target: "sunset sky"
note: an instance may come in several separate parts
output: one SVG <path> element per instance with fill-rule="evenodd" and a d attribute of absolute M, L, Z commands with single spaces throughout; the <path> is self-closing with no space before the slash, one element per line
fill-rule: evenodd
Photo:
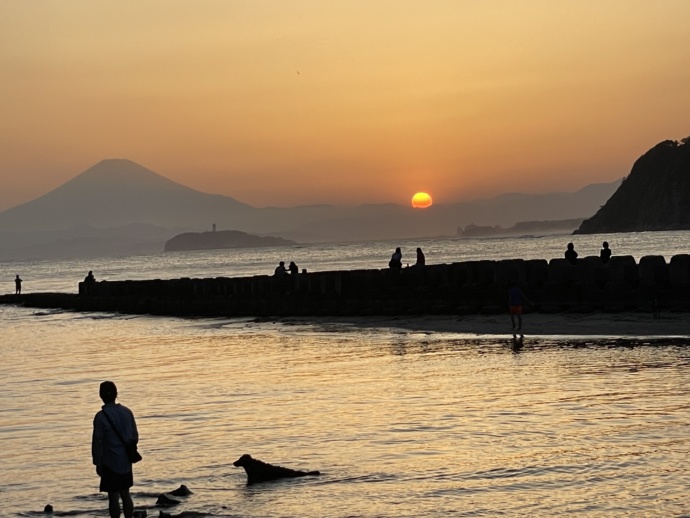
<path fill-rule="evenodd" d="M 190 188 L 232 196 L 255 206 L 325 203 L 345 205 L 388 202 L 406 204 L 417 190 L 429 192 L 437 204 L 516 191 L 535 193 L 577 189 L 592 182 L 610 182 L 627 174 L 634 160 L 659 141 L 690 136 L 690 0 L 553 1 L 549 0 L 322 1 L 147 0 L 107 2 L 88 0 L 3 0 L 0 6 L 0 211 L 27 201 L 54 189 L 104 158 L 128 158 Z"/>

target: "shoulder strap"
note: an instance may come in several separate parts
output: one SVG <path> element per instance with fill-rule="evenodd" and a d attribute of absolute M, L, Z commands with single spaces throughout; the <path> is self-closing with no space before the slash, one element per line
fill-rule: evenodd
<path fill-rule="evenodd" d="M 102 411 L 109 423 L 111 427 L 120 441 L 125 445 L 127 444 L 118 430 L 115 426 L 105 410 L 104 408 Z"/>

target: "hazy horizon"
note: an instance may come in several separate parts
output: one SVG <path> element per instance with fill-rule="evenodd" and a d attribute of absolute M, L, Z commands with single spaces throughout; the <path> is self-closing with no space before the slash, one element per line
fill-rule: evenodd
<path fill-rule="evenodd" d="M 165 179 L 184 187 L 197 190 L 203 194 L 227 196 L 251 207 L 260 209 L 269 208 L 284 208 L 288 209 L 315 206 L 331 206 L 335 208 L 354 208 L 371 205 L 398 205 L 402 207 L 410 207 L 410 200 L 398 202 L 372 202 L 332 204 L 316 200 L 312 203 L 289 206 L 270 205 L 262 206 L 251 205 L 236 197 L 216 192 L 202 191 L 184 183 L 173 180 L 164 173 L 125 158 L 106 158 L 69 178 L 62 184 L 55 187 L 59 188 L 72 181 L 78 179 L 81 175 L 98 166 L 103 162 L 116 161 L 127 161 L 148 170 Z M 458 204 L 463 203 L 474 203 L 499 199 L 505 197 L 527 195 L 572 194 L 595 184 L 611 184 L 621 179 L 621 177 L 612 181 L 598 182 L 580 186 L 570 190 L 528 193 L 516 191 L 499 193 L 494 196 L 476 198 L 465 200 L 448 200 L 444 203 L 434 201 L 433 206 Z M 0 208 L 0 212 L 17 207 L 26 203 L 37 200 L 56 189 L 52 190 L 40 193 L 35 198 L 4 208 Z"/>
<path fill-rule="evenodd" d="M 387 203 L 408 205 L 414 192 L 428 191 L 436 204 L 491 198 L 506 193 L 572 192 L 591 184 L 613 182 L 628 174 L 635 160 L 660 141 L 690 136 L 690 74 L 685 66 L 690 50 L 690 3 L 681 0 L 572 3 L 490 1 L 481 3 L 441 1 L 429 5 L 408 0 L 326 4 L 314 1 L 240 3 L 211 0 L 202 4 L 172 0 L 103 4 L 80 0 L 67 3 L 9 0 L 0 4 L 0 68 L 3 72 L 0 135 L 0 211 L 23 204 L 57 188 L 104 158 L 127 158 L 197 191 L 229 196 L 254 207 L 290 207 L 318 204 L 341 206 Z"/>

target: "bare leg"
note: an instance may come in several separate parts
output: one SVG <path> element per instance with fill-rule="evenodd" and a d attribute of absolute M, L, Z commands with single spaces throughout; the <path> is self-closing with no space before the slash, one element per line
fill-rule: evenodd
<path fill-rule="evenodd" d="M 134 508 L 132 499 L 128 488 L 120 491 L 120 496 L 123 502 L 123 506 L 124 518 L 133 518 L 133 510 Z"/>
<path fill-rule="evenodd" d="M 109 508 L 109 513 L 111 518 L 119 518 L 121 513 L 119 501 L 120 494 L 117 490 L 113 492 L 108 492 Z"/>
<path fill-rule="evenodd" d="M 519 313 L 517 316 L 518 321 L 518 325 L 517 330 L 521 330 L 522 322 L 521 316 Z"/>
<path fill-rule="evenodd" d="M 515 329 L 515 316 L 516 315 L 512 314 L 510 315 L 511 319 L 512 328 Z"/>

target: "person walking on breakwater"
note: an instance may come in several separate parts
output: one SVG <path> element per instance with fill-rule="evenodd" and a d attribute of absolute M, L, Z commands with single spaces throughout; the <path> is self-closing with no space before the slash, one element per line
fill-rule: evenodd
<path fill-rule="evenodd" d="M 276 267 L 274 271 L 274 275 L 278 277 L 281 276 L 285 275 L 287 272 L 286 267 L 285 269 L 284 261 L 280 261 L 278 266 Z"/>
<path fill-rule="evenodd" d="M 22 280 L 17 273 L 15 280 L 15 295 L 20 295 L 21 293 Z"/>
<path fill-rule="evenodd" d="M 122 509 L 125 518 L 133 518 L 133 503 L 130 493 L 130 489 L 133 485 L 132 463 L 128 454 L 125 442 L 136 445 L 139 437 L 135 419 L 131 410 L 115 401 L 118 395 L 115 383 L 111 381 L 105 381 L 100 385 L 99 394 L 104 404 L 99 412 L 95 415 L 93 423 L 92 450 L 92 457 L 97 473 L 100 477 L 100 491 L 108 494 L 110 518 L 118 518 L 120 514 L 120 498 L 122 501 Z"/>
<path fill-rule="evenodd" d="M 299 271 L 298 267 L 294 261 L 291 261 L 289 265 L 288 269 L 291 275 L 297 275 Z"/>
<path fill-rule="evenodd" d="M 521 316 L 523 312 L 523 307 L 525 302 L 532 304 L 524 295 L 524 294 L 517 284 L 513 284 L 508 291 L 508 298 L 509 312 L 511 319 L 512 329 L 515 337 L 517 331 L 521 331 L 522 325 L 522 320 Z"/>
<path fill-rule="evenodd" d="M 609 246 L 608 242 L 604 241 L 602 245 L 603 248 L 601 249 L 600 254 L 600 258 L 603 263 L 607 263 L 610 258 L 612 254 L 612 252 Z"/>
<path fill-rule="evenodd" d="M 565 253 L 565 259 L 571 264 L 575 266 L 578 255 L 574 248 L 574 244 L 572 243 L 568 243 L 566 252 Z"/>
<path fill-rule="evenodd" d="M 394 269 L 398 269 L 398 270 L 402 268 L 402 255 L 400 247 L 397 247 L 392 255 L 390 260 L 389 263 L 389 268 Z"/>

